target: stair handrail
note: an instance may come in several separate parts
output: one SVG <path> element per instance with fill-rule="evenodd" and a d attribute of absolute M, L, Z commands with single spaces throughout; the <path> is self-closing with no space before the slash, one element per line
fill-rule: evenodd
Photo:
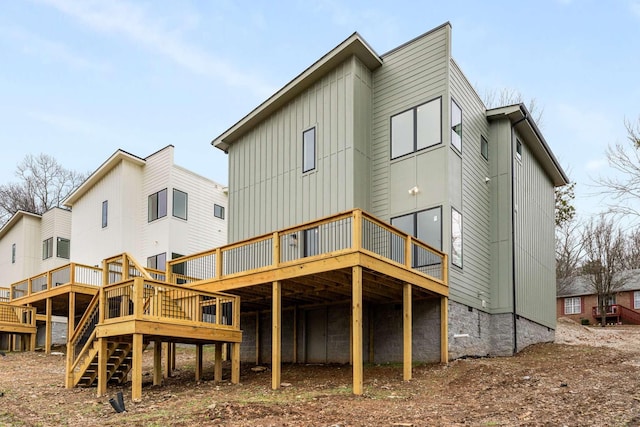
<path fill-rule="evenodd" d="M 640 313 L 636 312 L 636 311 L 619 304 L 618 305 L 618 306 L 620 310 L 621 317 L 628 317 L 639 324 L 640 324 Z"/>
<path fill-rule="evenodd" d="M 96 316 L 99 316 L 99 311 L 100 293 L 96 293 L 84 313 L 81 319 L 78 323 L 72 335 L 67 344 L 67 378 L 70 379 L 72 374 L 77 366 L 82 357 L 93 342 L 95 338 L 97 321 L 93 322 Z M 77 343 L 85 334 L 85 332 L 90 328 L 91 332 L 87 337 L 82 348 L 79 352 L 76 351 Z"/>

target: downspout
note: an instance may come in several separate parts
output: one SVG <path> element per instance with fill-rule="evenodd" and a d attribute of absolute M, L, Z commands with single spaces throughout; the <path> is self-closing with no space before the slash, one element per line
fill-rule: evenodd
<path fill-rule="evenodd" d="M 528 119 L 526 112 L 524 112 L 524 117 L 518 120 L 512 124 L 511 137 L 511 216 L 512 252 L 511 260 L 512 258 L 512 297 L 513 311 L 512 315 L 513 323 L 513 356 L 517 353 L 517 324 L 516 301 L 517 303 L 516 294 L 516 258 L 515 253 L 516 249 L 515 238 L 515 209 L 514 170 L 515 172 L 514 163 L 514 135 L 516 126 L 521 122 Z"/>

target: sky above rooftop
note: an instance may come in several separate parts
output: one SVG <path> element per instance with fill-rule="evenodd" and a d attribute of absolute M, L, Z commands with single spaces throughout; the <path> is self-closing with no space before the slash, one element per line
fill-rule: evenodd
<path fill-rule="evenodd" d="M 12 181 L 16 165 L 28 154 L 50 153 L 67 168 L 92 172 L 119 148 L 143 158 L 169 144 L 175 145 L 176 164 L 227 185 L 227 155 L 211 146 L 209 142 L 356 30 L 379 55 L 447 21 L 452 24 L 452 50 L 454 58 L 481 95 L 504 89 L 520 92 L 525 100 L 534 99 L 543 112 L 541 128 L 546 140 L 577 187 L 576 207 L 584 216 L 601 211 L 603 202 L 592 186 L 592 178 L 609 174 L 605 156 L 606 145 L 625 142 L 624 119 L 637 120 L 640 114 L 640 0 L 443 1 L 252 1 L 213 1 L 27 0 L 0 2 L 0 184 Z"/>

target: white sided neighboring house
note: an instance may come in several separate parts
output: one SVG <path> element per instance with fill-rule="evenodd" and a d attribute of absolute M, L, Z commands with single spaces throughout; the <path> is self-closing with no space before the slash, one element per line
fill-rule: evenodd
<path fill-rule="evenodd" d="M 53 208 L 41 215 L 22 211 L 16 212 L 0 230 L 0 269 L 0 287 L 6 287 L 15 282 L 55 268 L 68 263 L 70 254 L 71 214 L 70 210 L 59 208 Z"/>
<path fill-rule="evenodd" d="M 170 145 L 144 158 L 139 157 L 119 149 L 108 159 L 75 191 L 64 202 L 65 206 L 72 209 L 73 215 L 71 230 L 71 258 L 74 262 L 90 265 L 97 265 L 104 259 L 126 251 L 146 266 L 164 270 L 166 260 L 223 245 L 227 243 L 227 195 L 225 187 L 209 179 L 174 164 L 174 147 Z"/>

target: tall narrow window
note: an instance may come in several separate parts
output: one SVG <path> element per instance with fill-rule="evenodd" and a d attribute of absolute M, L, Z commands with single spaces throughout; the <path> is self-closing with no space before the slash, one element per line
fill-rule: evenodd
<path fill-rule="evenodd" d="M 303 249 L 304 251 L 303 256 L 306 257 L 317 255 L 319 254 L 319 231 L 318 226 L 310 229 L 304 230 L 303 236 L 304 244 Z"/>
<path fill-rule="evenodd" d="M 62 258 L 69 259 L 70 257 L 70 240 L 68 239 L 58 237 L 57 240 L 57 247 L 56 249 L 57 257 Z"/>
<path fill-rule="evenodd" d="M 216 204 L 214 204 L 214 216 L 218 218 L 223 219 L 225 218 L 225 209 L 223 206 Z"/>
<path fill-rule="evenodd" d="M 451 98 L 451 142 L 452 146 L 456 148 L 460 153 L 462 150 L 462 110 L 455 101 Z"/>
<path fill-rule="evenodd" d="M 518 160 L 522 160 L 522 144 L 520 140 L 518 139 L 516 139 L 516 156 Z"/>
<path fill-rule="evenodd" d="M 102 202 L 102 228 L 106 228 L 108 224 L 108 201 L 106 200 Z"/>
<path fill-rule="evenodd" d="M 11 257 L 11 262 L 14 263 L 15 263 L 16 259 L 16 243 L 12 244 Z"/>
<path fill-rule="evenodd" d="M 42 252 L 42 259 L 44 260 L 52 257 L 53 255 L 53 239 L 52 237 L 43 241 Z"/>
<path fill-rule="evenodd" d="M 187 220 L 187 213 L 188 197 L 187 193 L 181 191 L 173 188 L 173 216 L 182 219 Z"/>
<path fill-rule="evenodd" d="M 148 201 L 148 222 L 150 222 L 167 215 L 167 188 L 160 191 L 149 196 Z"/>
<path fill-rule="evenodd" d="M 463 252 L 462 214 L 454 208 L 452 208 L 451 223 L 452 230 L 451 231 L 451 260 L 452 264 L 461 268 L 462 268 Z"/>
<path fill-rule="evenodd" d="M 391 117 L 391 159 L 415 152 L 441 143 L 441 98 L 437 98 L 433 100 L 395 115 Z"/>
<path fill-rule="evenodd" d="M 633 297 L 634 309 L 640 309 L 640 291 L 634 291 Z"/>
<path fill-rule="evenodd" d="M 303 132 L 303 173 L 315 169 L 316 165 L 316 131 L 315 127 L 314 127 Z"/>
<path fill-rule="evenodd" d="M 480 148 L 481 154 L 485 160 L 488 160 L 489 155 L 489 151 L 488 142 L 482 135 L 481 137 L 481 143 Z"/>

